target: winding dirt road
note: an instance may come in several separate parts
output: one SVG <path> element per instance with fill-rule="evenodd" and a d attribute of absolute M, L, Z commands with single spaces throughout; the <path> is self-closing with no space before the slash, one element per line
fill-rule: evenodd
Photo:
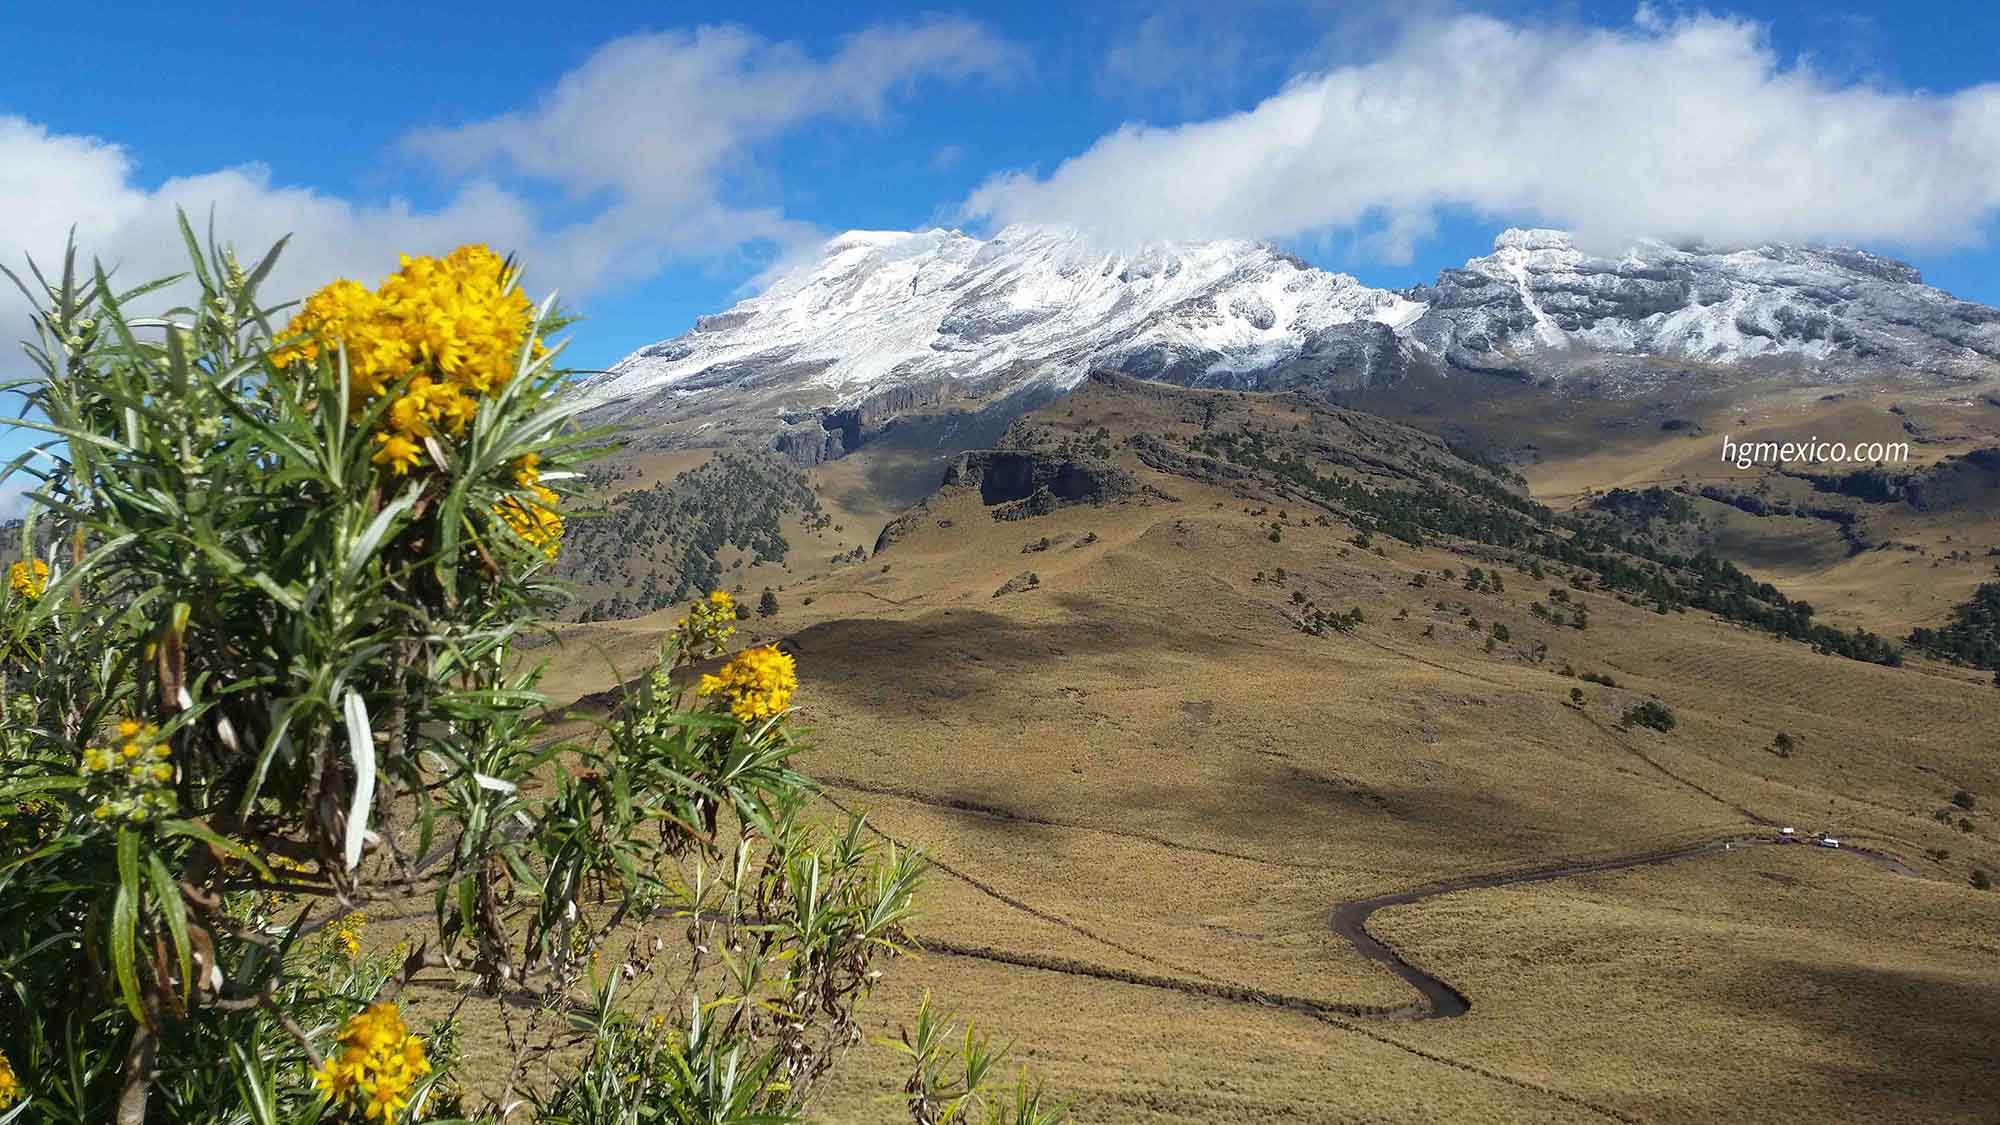
<path fill-rule="evenodd" d="M 1423 995 L 1426 1003 L 1421 1011 L 1398 1010 L 1403 1018 L 1450 1018 L 1464 1015 L 1472 1007 L 1468 997 L 1445 981 L 1413 965 L 1396 950 L 1367 930 L 1367 919 L 1378 909 L 1411 904 L 1460 891 L 1487 890 L 1522 884 L 1551 881 L 1574 876 L 1662 864 L 1730 849 L 1760 846 L 1809 846 L 1816 852 L 1850 855 L 1903 876 L 1916 874 L 1890 855 L 1862 848 L 1823 849 L 1803 841 L 1782 843 L 1777 837 L 1767 836 L 1740 836 L 1602 860 L 1560 864 L 1514 873 L 1467 877 L 1336 905 L 1329 915 L 1329 926 L 1362 956 L 1383 965 Z"/>
<path fill-rule="evenodd" d="M 932 867 L 991 898 L 1060 925 L 1086 939 L 1185 975 L 1176 977 L 1138 973 L 1065 958 L 1015 952 L 925 936 L 917 938 L 919 945 L 933 952 L 1207 996 L 1346 1017 L 1406 1020 L 1458 1017 L 1470 1010 L 1471 1000 L 1446 981 L 1418 967 L 1367 929 L 1367 921 L 1378 909 L 1411 904 L 1456 892 L 1485 890 L 1668 863 L 1732 849 L 1766 846 L 1806 847 L 1816 854 L 1847 855 L 1904 877 L 1918 874 L 1888 853 L 1850 845 L 1830 850 L 1804 838 L 1783 839 L 1769 826 L 1700 842 L 1601 859 L 1557 862 L 1533 868 L 1457 878 L 1334 905 L 1328 913 L 1328 927 L 1363 957 L 1381 964 L 1420 993 L 1421 1001 L 1391 1008 L 1315 1001 L 1226 983 L 1117 942 L 1005 894 L 957 868 L 933 858 Z M 1005 821 L 1020 820 L 1058 824 L 967 801 L 949 800 L 907 789 L 873 786 L 845 779 L 826 779 L 827 788 L 888 795 L 965 815 Z M 902 848 L 912 845 L 867 823 L 867 831 Z M 1076 824 L 1060 824 L 1073 829 L 1123 835 L 1140 834 Z M 1174 848 L 1190 847 L 1181 842 L 1144 834 L 1151 843 Z M 821 795 L 829 804 L 847 813 L 850 807 L 830 794 Z M 1762 826 L 1773 823 L 1747 810 L 1738 810 Z"/>

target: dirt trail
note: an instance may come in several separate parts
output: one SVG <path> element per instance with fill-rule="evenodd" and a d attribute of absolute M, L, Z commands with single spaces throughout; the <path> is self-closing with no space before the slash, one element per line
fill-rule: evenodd
<path fill-rule="evenodd" d="M 1560 864 L 1514 873 L 1467 877 L 1336 905 L 1329 915 L 1329 926 L 1362 956 L 1385 966 L 1425 997 L 1424 1011 L 1412 1013 L 1415 1018 L 1449 1018 L 1464 1015 L 1472 1006 L 1465 995 L 1445 981 L 1417 967 L 1367 929 L 1366 920 L 1380 908 L 1414 904 L 1427 899 L 1463 891 L 1496 889 L 1514 885 L 1549 881 L 1580 875 L 1656 865 L 1726 850 L 1759 846 L 1778 846 L 1778 839 L 1766 836 L 1740 836 L 1608 859 Z M 1854 856 L 1900 875 L 1911 876 L 1916 873 L 1890 855 L 1861 848 L 1820 849 L 1814 845 L 1814 850 Z"/>
<path fill-rule="evenodd" d="M 933 857 L 931 866 L 997 901 L 1066 928 L 1091 941 L 1198 979 L 1192 980 L 1146 975 L 1065 958 L 1023 954 L 929 937 L 918 938 L 919 944 L 934 952 L 1227 999 L 1350 1017 L 1402 1020 L 1458 1017 L 1470 1010 L 1470 999 L 1447 982 L 1417 967 L 1367 929 L 1367 920 L 1378 910 L 1464 891 L 1484 890 L 1667 863 L 1733 849 L 1763 846 L 1797 846 L 1852 856 L 1901 876 L 1918 877 L 1918 873 L 1887 853 L 1850 844 L 1837 849 L 1824 849 L 1802 838 L 1786 840 L 1775 835 L 1772 822 L 1665 769 L 1641 752 L 1624 747 L 1675 781 L 1737 811 L 1764 830 L 1601 859 L 1551 863 L 1537 867 L 1463 877 L 1334 905 L 1328 915 L 1328 926 L 1361 956 L 1384 966 L 1418 992 L 1422 1001 L 1394 1007 L 1326 1003 L 1228 984 L 1101 936 L 1067 919 L 1035 907 Z M 906 788 L 865 787 L 840 778 L 832 786 L 887 795 L 969 815 L 1092 831 L 1104 830 L 1016 814 L 970 802 L 941 799 Z M 870 823 L 867 830 L 900 847 L 912 846 Z M 1136 833 L 1113 832 L 1176 847 L 1186 846 Z M 845 804 L 823 793 L 823 800 L 847 812 Z"/>

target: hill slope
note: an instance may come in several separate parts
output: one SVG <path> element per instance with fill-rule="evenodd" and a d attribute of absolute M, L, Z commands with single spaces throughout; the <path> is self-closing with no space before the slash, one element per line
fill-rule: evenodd
<path fill-rule="evenodd" d="M 916 931 L 932 952 L 893 970 L 870 1029 L 891 1035 L 927 987 L 1008 1039 L 1086 1121 L 1565 1120 L 1976 1119 L 1988 1106 L 1986 1043 L 2000 1035 L 1993 975 L 2000 897 L 1967 885 L 1973 868 L 2000 869 L 1989 795 L 2000 788 L 2000 712 L 1986 678 L 1915 656 L 1902 669 L 1840 658 L 1692 607 L 1666 612 L 1592 565 L 1537 556 L 1507 536 L 1574 538 L 1498 471 L 1402 426 L 1298 397 L 1191 391 L 1106 376 L 1031 415 L 999 444 L 1008 457 L 974 456 L 870 560 L 790 585 L 778 616 L 744 622 L 746 642 L 782 639 L 797 651 L 814 749 L 801 763 L 887 835 L 926 847 L 938 863 Z M 1455 880 L 1661 851 L 1694 849 L 1674 863 L 1445 896 L 1380 911 L 1369 928 L 1470 1001 L 1460 1018 L 1408 1020 L 1413 990 L 1329 928 L 1334 905 Z M 602 687 L 601 652 L 636 674 L 672 611 L 577 629 L 558 659 L 553 686 L 580 694 Z M 864 1051 L 821 1109 L 829 1121 L 879 1121 L 893 1058 Z M 1826 830 L 1892 858 L 1917 878 L 1829 849 L 1720 846 L 1785 825 Z M 1606 546 L 1595 552 L 1675 586 L 1684 570 Z M 1622 721 L 1648 701 L 1672 711 L 1671 731 Z M 868 449 L 827 469 L 866 469 Z"/>

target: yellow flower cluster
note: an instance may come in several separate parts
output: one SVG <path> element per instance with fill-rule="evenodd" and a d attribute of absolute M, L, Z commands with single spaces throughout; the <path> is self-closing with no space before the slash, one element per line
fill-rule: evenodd
<path fill-rule="evenodd" d="M 704 599 L 692 604 L 687 615 L 676 621 L 675 630 L 680 636 L 681 649 L 693 659 L 703 659 L 726 651 L 726 643 L 736 632 L 734 623 L 737 619 L 736 603 L 728 592 L 716 589 Z"/>
<path fill-rule="evenodd" d="M 329 1100 L 344 1102 L 362 1111 L 366 1119 L 392 1123 L 408 1103 L 408 1095 L 414 1084 L 431 1070 L 422 1041 L 408 1031 L 394 1002 L 376 1002 L 347 1021 L 339 1034 L 339 1047 L 314 1075 L 314 1082 Z"/>
<path fill-rule="evenodd" d="M 46 563 L 38 559 L 18 561 L 9 566 L 8 585 L 12 592 L 28 600 L 39 598 L 46 588 L 50 571 Z"/>
<path fill-rule="evenodd" d="M 372 291 L 352 280 L 336 280 L 309 297 L 284 330 L 289 343 L 270 354 L 273 364 L 282 369 L 302 362 L 311 363 L 344 342 L 350 371 L 350 412 L 357 417 L 390 394 L 373 461 L 400 476 L 424 463 L 423 439 L 439 433 L 461 436 L 477 411 L 479 398 L 494 393 L 512 377 L 525 343 L 537 359 L 545 350 L 539 339 L 529 341 L 535 309 L 515 285 L 516 275 L 485 245 L 466 245 L 444 258 L 402 256 L 400 269 Z"/>
<path fill-rule="evenodd" d="M 541 483 L 538 454 L 530 452 L 517 459 L 513 466 L 515 485 L 533 494 L 535 499 L 525 501 L 512 496 L 504 499 L 493 509 L 515 533 L 552 560 L 557 557 L 564 529 L 563 517 L 554 509 L 560 498 Z"/>
<path fill-rule="evenodd" d="M 92 816 L 101 821 L 119 820 L 140 824 L 155 816 L 173 812 L 178 804 L 172 785 L 175 775 L 170 744 L 160 739 L 157 726 L 128 719 L 118 723 L 117 738 L 110 747 L 87 747 L 83 756 L 83 773 L 89 784 L 87 790 L 98 800 Z"/>
<path fill-rule="evenodd" d="M 726 700 L 730 713 L 744 722 L 766 719 L 783 711 L 798 685 L 793 657 L 770 645 L 744 650 L 722 667 L 719 675 L 702 675 L 698 685 L 698 695 Z"/>
<path fill-rule="evenodd" d="M 5 1110 L 18 1101 L 22 1094 L 23 1088 L 6 1055 L 0 1051 L 0 1110 Z"/>
<path fill-rule="evenodd" d="M 351 961 L 359 958 L 361 951 L 360 939 L 369 918 L 365 912 L 357 911 L 342 917 L 335 930 L 335 939 L 342 947 Z"/>

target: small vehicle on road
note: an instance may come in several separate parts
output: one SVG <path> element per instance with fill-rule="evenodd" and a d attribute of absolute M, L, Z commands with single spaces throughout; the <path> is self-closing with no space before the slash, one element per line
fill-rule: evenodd
<path fill-rule="evenodd" d="M 1821 847 L 1837 849 L 1841 846 L 1839 839 L 1829 836 L 1819 838 L 1818 843 Z"/>
<path fill-rule="evenodd" d="M 1796 842 L 1796 829 L 1790 826 L 1787 826 L 1780 829 L 1779 834 L 1779 842 L 1786 843 Z"/>

